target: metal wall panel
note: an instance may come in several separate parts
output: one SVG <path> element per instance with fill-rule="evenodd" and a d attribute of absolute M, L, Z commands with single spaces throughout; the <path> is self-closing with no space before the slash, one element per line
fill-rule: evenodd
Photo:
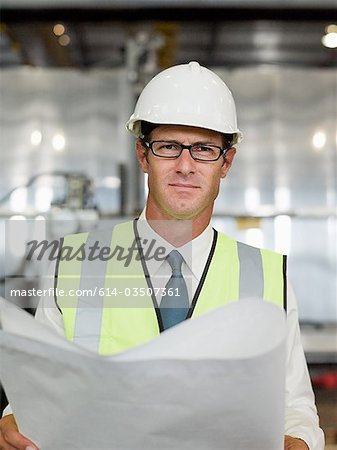
<path fill-rule="evenodd" d="M 337 322 L 337 148 L 337 70 L 308 70 L 271 67 L 262 67 L 229 71 L 217 71 L 229 84 L 236 100 L 240 126 L 246 136 L 240 146 L 230 174 L 223 182 L 215 210 L 218 215 L 243 215 L 250 214 L 262 217 L 260 228 L 242 230 L 232 224 L 232 234 L 250 243 L 289 253 L 289 273 L 298 298 L 301 320 L 312 322 Z"/>
<path fill-rule="evenodd" d="M 124 70 L 91 72 L 87 73 L 75 70 L 49 70 L 24 68 L 24 69 L 3 70 L 0 84 L 1 104 L 0 126 L 1 162 L 0 197 L 6 193 L 9 189 L 26 183 L 31 176 L 56 171 L 74 171 L 83 172 L 95 180 L 101 191 L 103 199 L 102 207 L 116 212 L 119 203 L 113 185 L 113 180 L 118 187 L 119 165 L 129 159 L 125 145 L 126 140 L 123 128 L 131 106 L 125 100 L 126 79 Z M 105 188 L 109 188 L 106 196 Z"/>

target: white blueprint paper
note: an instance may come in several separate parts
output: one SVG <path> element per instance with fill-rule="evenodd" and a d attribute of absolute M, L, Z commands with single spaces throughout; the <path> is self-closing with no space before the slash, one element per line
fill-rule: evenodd
<path fill-rule="evenodd" d="M 260 300 L 249 299 L 237 302 L 185 322 L 165 332 L 149 343 L 112 357 L 102 357 L 78 347 L 37 322 L 29 314 L 0 299 L 0 322 L 2 326 L 0 333 L 0 380 L 4 387 L 21 431 L 39 445 L 41 450 L 221 450 L 283 450 L 285 363 L 285 316 L 281 309 Z"/>

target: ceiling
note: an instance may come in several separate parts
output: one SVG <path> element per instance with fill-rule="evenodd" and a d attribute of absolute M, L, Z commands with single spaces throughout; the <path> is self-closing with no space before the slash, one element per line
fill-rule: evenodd
<path fill-rule="evenodd" d="M 99 67 L 114 68 L 126 65 L 127 53 L 127 43 L 132 39 L 146 44 L 146 51 L 140 58 L 148 59 L 146 52 L 154 53 L 159 66 L 163 67 L 195 59 L 207 66 L 234 67 L 262 64 L 308 67 L 337 67 L 337 50 L 325 48 L 321 42 L 326 26 L 337 21 L 337 10 L 333 1 L 326 0 L 321 2 L 305 1 L 280 2 L 276 0 L 268 2 L 256 1 L 253 8 L 251 3 L 243 0 L 236 3 L 220 1 L 186 1 L 161 4 L 157 1 L 119 1 L 105 0 L 95 1 L 95 8 L 89 7 L 89 1 L 67 1 L 67 7 L 59 8 L 65 4 L 62 0 L 57 3 L 50 0 L 10 0 L 2 0 L 0 35 L 0 67 L 11 67 L 23 64 L 40 67 L 64 67 L 87 68 Z M 62 23 L 71 41 L 63 47 L 53 32 L 53 26 L 57 23 Z"/>

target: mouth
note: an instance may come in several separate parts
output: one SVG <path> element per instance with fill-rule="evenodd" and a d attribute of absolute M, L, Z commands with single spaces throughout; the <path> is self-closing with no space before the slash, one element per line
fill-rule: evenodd
<path fill-rule="evenodd" d="M 200 186 L 190 184 L 180 183 L 169 183 L 169 186 L 177 188 L 188 189 L 198 189 L 199 187 Z"/>

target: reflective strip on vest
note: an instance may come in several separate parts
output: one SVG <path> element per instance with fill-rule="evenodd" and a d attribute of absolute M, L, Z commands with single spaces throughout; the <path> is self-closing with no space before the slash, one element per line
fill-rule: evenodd
<path fill-rule="evenodd" d="M 92 351 L 99 352 L 101 330 L 104 300 L 104 296 L 98 295 L 105 286 L 107 266 L 107 261 L 100 258 L 96 259 L 94 265 L 87 257 L 82 263 L 79 289 L 81 294 L 78 298 L 77 309 L 77 315 L 75 325 L 73 341 L 77 343 L 81 343 L 84 335 L 89 334 L 89 338 L 85 346 Z M 95 245 L 97 241 L 105 243 L 110 243 L 111 239 L 112 229 L 100 231 L 95 230 L 89 233 L 86 244 L 89 248 Z M 91 291 L 93 285 L 96 290 L 96 296 L 85 295 L 85 293 Z"/>
<path fill-rule="evenodd" d="M 56 300 L 62 312 L 67 338 L 101 354 L 113 354 L 144 343 L 159 335 L 161 328 L 160 314 L 155 297 L 147 294 L 142 297 L 133 297 L 127 294 L 133 288 L 142 288 L 144 292 L 152 286 L 150 278 L 137 250 L 131 261 L 115 257 L 91 260 L 86 257 L 82 260 L 60 261 L 57 276 L 57 288 L 64 290 L 67 294 Z M 215 232 L 213 245 L 203 274 L 191 305 L 188 317 L 192 318 L 213 309 L 244 297 L 258 297 L 282 307 L 285 294 L 285 277 L 283 263 L 283 256 L 268 250 L 262 250 L 237 242 L 221 233 Z M 123 250 L 131 248 L 136 238 L 132 221 L 115 226 L 113 230 L 99 231 L 68 236 L 64 239 L 63 248 L 85 246 L 86 251 L 98 242 L 100 248 L 106 247 Z M 97 294 L 93 296 L 84 295 L 77 297 L 71 294 L 71 290 L 86 289 Z M 107 295 L 115 291 L 117 295 Z"/>
<path fill-rule="evenodd" d="M 258 249 L 242 243 L 238 241 L 237 246 L 240 269 L 239 272 L 239 298 L 251 296 L 259 298 L 263 298 L 264 288 L 264 282 L 262 260 L 261 251 Z"/>

